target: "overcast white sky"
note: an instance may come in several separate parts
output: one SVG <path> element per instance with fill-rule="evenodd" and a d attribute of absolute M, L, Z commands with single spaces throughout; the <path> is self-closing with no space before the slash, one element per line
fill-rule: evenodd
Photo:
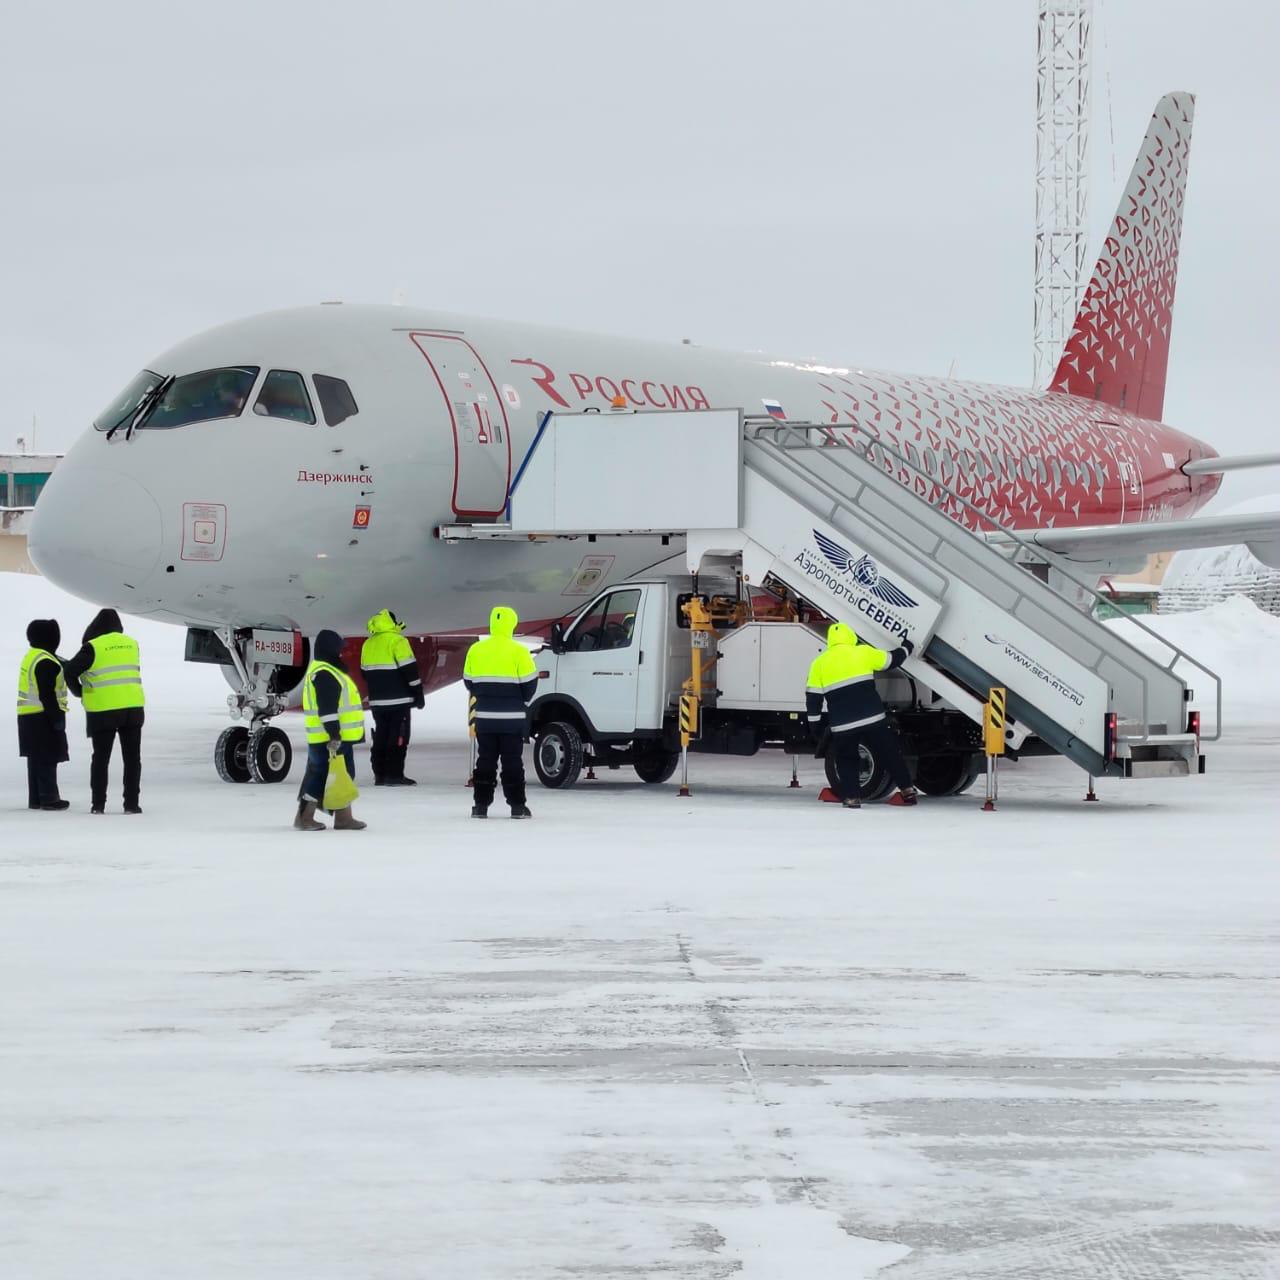
<path fill-rule="evenodd" d="M 416 305 L 897 369 L 1028 384 L 1031 370 L 1035 0 L 814 1 L 541 0 L 537 3 L 140 3 L 12 6 L 0 55 L 4 193 L 0 214 L 1 450 L 37 420 L 40 448 L 64 448 L 150 355 L 191 333 L 243 314 L 320 299 L 389 301 L 401 285 Z M 1276 446 L 1278 116 L 1278 7 L 1239 0 L 1095 0 L 1094 239 L 1101 240 L 1155 101 L 1166 89 L 1192 89 L 1199 96 L 1166 417 L 1230 452 Z M 1228 480 L 1231 497 L 1280 488 L 1272 479 Z"/>

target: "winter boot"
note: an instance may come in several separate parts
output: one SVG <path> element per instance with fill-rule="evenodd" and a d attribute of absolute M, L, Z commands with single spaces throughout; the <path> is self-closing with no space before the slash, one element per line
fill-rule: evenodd
<path fill-rule="evenodd" d="M 317 806 L 314 802 L 300 800 L 297 813 L 293 825 L 294 829 L 304 831 L 315 831 L 327 829 L 322 822 L 317 821 L 315 817 Z"/>
<path fill-rule="evenodd" d="M 472 806 L 471 814 L 472 818 L 483 819 L 487 819 L 488 807 L 477 804 Z"/>
<path fill-rule="evenodd" d="M 909 786 L 899 790 L 887 800 L 887 804 L 898 806 L 913 806 L 917 804 L 918 794 L 916 788 Z"/>
<path fill-rule="evenodd" d="M 850 809 L 861 809 L 861 803 L 860 799 L 845 799 L 842 803 L 843 807 Z"/>
<path fill-rule="evenodd" d="M 39 808 L 44 811 L 64 811 L 70 808 L 70 802 L 64 799 L 59 799 L 41 804 Z"/>
<path fill-rule="evenodd" d="M 384 778 L 384 785 L 397 787 L 416 786 L 416 781 L 402 775 L 400 776 Z"/>
<path fill-rule="evenodd" d="M 520 804 L 511 806 L 511 815 L 512 819 L 525 819 L 533 817 L 530 810 L 525 804 Z"/>
<path fill-rule="evenodd" d="M 367 824 L 354 818 L 351 807 L 347 806 L 346 808 L 335 810 L 333 830 L 362 830 L 366 829 Z"/>

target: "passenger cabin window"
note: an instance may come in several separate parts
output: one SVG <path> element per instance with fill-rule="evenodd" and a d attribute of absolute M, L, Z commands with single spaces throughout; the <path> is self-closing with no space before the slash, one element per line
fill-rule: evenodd
<path fill-rule="evenodd" d="M 274 369 L 269 371 L 264 380 L 253 410 L 256 415 L 285 419 L 310 425 L 315 424 L 316 420 L 304 380 L 298 372 Z"/>
<path fill-rule="evenodd" d="M 358 413 L 358 407 L 347 383 L 343 379 L 321 374 L 313 374 L 313 379 L 325 421 L 328 426 L 335 426 Z"/>
<path fill-rule="evenodd" d="M 207 370 L 176 377 L 139 424 L 140 429 L 153 430 L 171 429 L 202 421 L 239 416 L 257 379 L 259 367 L 239 366 Z"/>
<path fill-rule="evenodd" d="M 574 628 L 565 646 L 568 652 L 593 652 L 629 648 L 634 638 L 635 619 L 640 600 L 640 591 L 635 589 L 612 592 L 592 606 Z"/>

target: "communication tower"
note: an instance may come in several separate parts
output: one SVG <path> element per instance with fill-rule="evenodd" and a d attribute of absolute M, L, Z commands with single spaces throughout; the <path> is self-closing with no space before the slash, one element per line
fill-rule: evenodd
<path fill-rule="evenodd" d="M 1088 174 L 1092 0 L 1042 0 L 1038 7 L 1036 126 L 1034 342 L 1034 387 L 1045 387 L 1056 368 L 1087 284 Z"/>

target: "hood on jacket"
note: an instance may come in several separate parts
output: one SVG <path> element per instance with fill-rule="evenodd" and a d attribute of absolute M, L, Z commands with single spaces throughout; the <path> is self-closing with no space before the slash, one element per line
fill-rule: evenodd
<path fill-rule="evenodd" d="M 100 610 L 84 631 L 83 643 L 87 643 L 92 640 L 108 634 L 119 633 L 123 631 L 122 623 L 118 612 L 112 608 L 105 608 Z"/>
<path fill-rule="evenodd" d="M 856 633 L 848 626 L 841 622 L 835 622 L 829 627 L 827 635 L 827 643 L 828 647 L 840 645 L 855 645 L 859 642 Z"/>
<path fill-rule="evenodd" d="M 315 638 L 312 650 L 314 660 L 328 663 L 346 669 L 341 659 L 343 644 L 343 639 L 336 631 L 326 629 L 319 632 Z"/>
<path fill-rule="evenodd" d="M 495 606 L 491 612 L 490 619 L 490 633 L 494 638 L 512 639 L 519 620 L 515 610 L 505 606 Z"/>
<path fill-rule="evenodd" d="M 57 621 L 52 619 L 37 619 L 30 622 L 26 630 L 26 637 L 29 645 L 33 648 L 46 650 L 51 653 L 55 653 L 61 639 L 60 627 Z"/>
<path fill-rule="evenodd" d="M 399 621 L 394 612 L 388 609 L 383 609 L 368 619 L 367 626 L 370 636 L 388 632 L 403 632 L 406 624 Z"/>

